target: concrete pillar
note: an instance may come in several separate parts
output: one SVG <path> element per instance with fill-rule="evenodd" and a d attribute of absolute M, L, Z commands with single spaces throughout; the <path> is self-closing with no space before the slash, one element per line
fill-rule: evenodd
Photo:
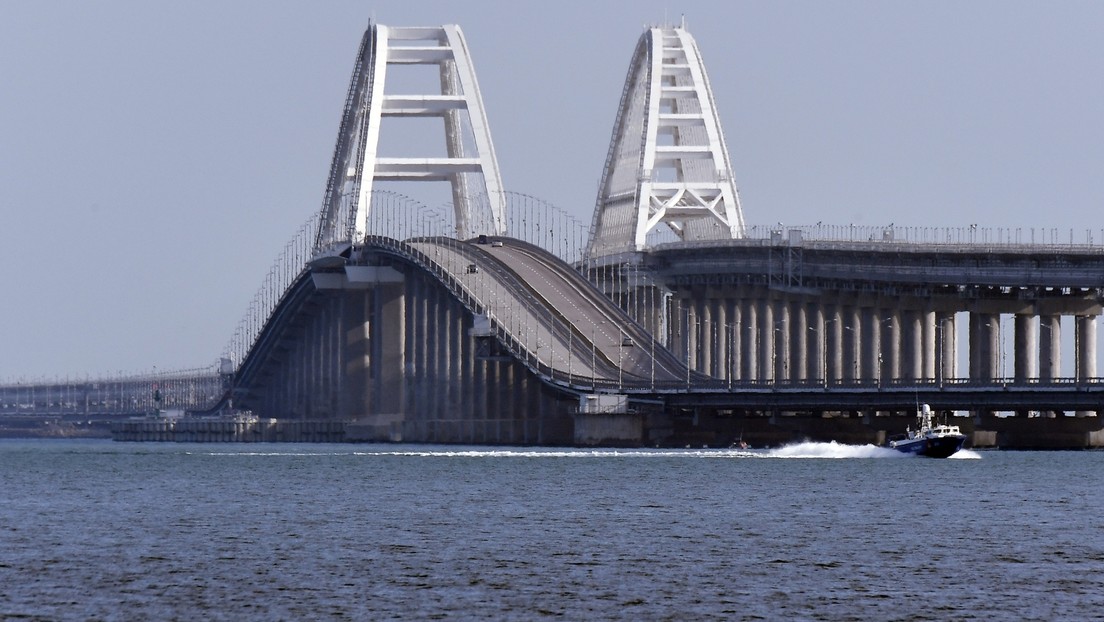
<path fill-rule="evenodd" d="M 1014 375 L 1016 382 L 1023 382 L 1030 379 L 1038 378 L 1038 324 L 1035 315 L 1017 314 L 1014 317 Z"/>
<path fill-rule="evenodd" d="M 764 381 L 773 381 L 775 377 L 775 362 L 774 317 L 772 301 L 768 299 L 761 299 L 759 309 L 759 378 Z"/>
<path fill-rule="evenodd" d="M 449 363 L 450 367 L 449 382 L 449 393 L 448 405 L 452 414 L 458 419 L 469 419 L 469 414 L 463 407 L 463 378 L 462 373 L 464 368 L 463 343 L 467 335 L 464 326 L 464 321 L 467 311 L 458 300 L 450 300 L 449 311 L 451 318 L 448 324 L 450 333 L 449 338 L 451 359 Z"/>
<path fill-rule="evenodd" d="M 828 337 L 826 330 L 824 307 L 818 303 L 814 303 L 812 309 L 812 316 L 810 328 L 812 332 L 810 354 L 809 358 L 810 368 L 809 378 L 824 382 L 826 378 L 826 348 Z"/>
<path fill-rule="evenodd" d="M 374 368 L 376 386 L 385 389 L 376 392 L 377 403 L 375 411 L 379 413 L 400 414 L 404 412 L 406 343 L 405 342 L 406 331 L 405 292 L 403 286 L 387 285 L 376 287 L 375 292 L 376 316 L 379 320 L 374 328 L 372 339 L 374 343 L 373 359 L 379 362 Z"/>
<path fill-rule="evenodd" d="M 880 311 L 875 308 L 863 308 L 862 313 L 862 328 L 863 350 L 861 374 L 863 378 L 877 380 L 881 377 L 881 340 Z"/>
<path fill-rule="evenodd" d="M 1077 316 L 1075 327 L 1075 339 L 1077 347 L 1076 357 L 1078 370 L 1077 378 L 1080 383 L 1097 377 L 1097 368 L 1096 345 L 1097 338 L 1096 331 L 1096 316 L 1087 316 Z M 1079 417 L 1095 416 L 1097 413 L 1093 411 L 1076 411 L 1075 415 Z"/>
<path fill-rule="evenodd" d="M 743 340 L 744 333 L 742 309 L 739 301 L 735 299 L 729 299 L 729 318 L 730 342 L 728 366 L 729 370 L 729 379 L 734 380 L 743 380 L 743 353 L 744 349 Z"/>
<path fill-rule="evenodd" d="M 972 322 L 976 325 L 978 336 L 977 340 L 971 339 L 971 345 L 976 347 L 976 352 L 972 347 L 971 354 L 971 359 L 976 359 L 977 374 L 975 379 L 986 380 L 992 380 L 997 378 L 1001 375 L 1000 362 L 1000 315 L 988 313 L 975 313 L 976 319 L 972 318 Z"/>
<path fill-rule="evenodd" d="M 956 315 L 952 312 L 940 312 L 937 319 L 939 336 L 938 337 L 939 343 L 941 379 L 945 380 L 957 377 L 957 334 Z"/>
<path fill-rule="evenodd" d="M 901 312 L 903 322 L 902 329 L 902 364 L 901 375 L 903 379 L 916 380 L 922 376 L 922 363 L 923 341 L 921 318 L 918 312 L 913 310 Z"/>
<path fill-rule="evenodd" d="M 977 379 L 981 377 L 980 370 L 980 363 L 981 359 L 980 348 L 981 339 L 980 330 L 980 316 L 976 313 L 972 311 L 969 315 L 968 361 L 969 363 L 969 379 Z"/>
<path fill-rule="evenodd" d="M 885 317 L 881 320 L 882 330 L 882 382 L 897 380 L 901 375 L 901 324 L 900 311 L 893 309 L 885 311 Z"/>
<path fill-rule="evenodd" d="M 714 299 L 713 319 L 715 339 L 714 348 L 714 375 L 719 378 L 728 379 L 729 375 L 728 362 L 731 345 L 730 331 L 727 325 L 727 318 L 726 300 L 722 298 Z"/>
<path fill-rule="evenodd" d="M 1039 368 L 1039 376 L 1041 380 L 1050 381 L 1061 377 L 1061 317 L 1057 315 L 1041 315 L 1040 319 Z"/>
<path fill-rule="evenodd" d="M 1096 347 L 1097 343 L 1096 324 L 1096 316 L 1076 316 L 1075 332 L 1077 369 L 1077 380 L 1085 380 L 1097 377 L 1097 364 Z"/>
<path fill-rule="evenodd" d="M 775 340 L 774 357 L 775 378 L 781 381 L 787 381 L 791 380 L 790 371 L 791 360 L 790 335 L 791 320 L 788 303 L 784 300 L 776 301 L 775 322 L 772 332 Z"/>
<path fill-rule="evenodd" d="M 758 380 L 761 343 L 758 331 L 758 306 L 754 299 L 748 297 L 741 304 L 741 311 L 742 319 L 740 327 L 741 339 L 741 353 L 742 365 L 741 377 L 745 380 Z"/>
<path fill-rule="evenodd" d="M 806 304 L 802 301 L 794 304 L 791 315 L 791 349 L 792 353 L 791 370 L 791 378 L 798 381 L 804 381 L 808 376 L 808 356 L 809 352 L 808 343 L 808 326 Z"/>
<path fill-rule="evenodd" d="M 844 341 L 843 354 L 844 359 L 843 370 L 844 378 L 851 380 L 859 380 L 861 372 L 860 366 L 861 350 L 861 313 L 858 307 L 848 306 L 843 309 L 842 317 L 844 324 L 843 337 Z"/>
<path fill-rule="evenodd" d="M 690 368 L 696 370 L 700 369 L 699 361 L 700 347 L 699 334 L 700 336 L 700 316 L 697 309 L 697 305 L 695 299 L 689 299 L 685 301 L 685 307 L 687 314 L 687 358 Z"/>
<path fill-rule="evenodd" d="M 928 380 L 932 380 L 936 378 L 937 355 L 937 338 L 936 315 L 934 311 L 929 311 L 925 310 L 920 312 L 921 325 L 922 331 L 922 344 L 923 348 L 922 361 L 923 366 L 922 371 L 921 378 Z"/>
<path fill-rule="evenodd" d="M 712 313 L 712 299 L 702 298 L 696 301 L 699 318 L 698 334 L 699 352 L 698 360 L 699 364 L 698 369 L 707 375 L 716 376 L 713 367 L 713 357 L 715 342 L 715 328 Z"/>
<path fill-rule="evenodd" d="M 843 318 L 840 305 L 836 304 L 828 307 L 827 311 L 828 315 L 826 319 L 828 340 L 827 344 L 828 377 L 830 381 L 840 381 L 844 378 L 843 369 L 843 335 L 844 331 Z"/>
<path fill-rule="evenodd" d="M 343 371 L 345 377 L 339 410 L 339 417 L 350 419 L 364 417 L 370 414 L 368 371 L 369 367 L 370 337 L 370 323 L 364 306 L 368 297 L 364 291 L 353 291 L 348 294 L 344 310 L 345 343 L 346 343 Z"/>

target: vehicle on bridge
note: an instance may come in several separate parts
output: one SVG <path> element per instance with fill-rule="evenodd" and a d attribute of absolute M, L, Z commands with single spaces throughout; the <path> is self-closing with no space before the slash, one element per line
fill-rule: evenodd
<path fill-rule="evenodd" d="M 917 430 L 907 428 L 905 434 L 888 440 L 888 446 L 904 453 L 936 458 L 947 458 L 961 449 L 966 439 L 965 435 L 961 433 L 959 427 L 946 424 L 933 425 L 933 417 L 929 404 L 921 404 L 917 412 Z"/>

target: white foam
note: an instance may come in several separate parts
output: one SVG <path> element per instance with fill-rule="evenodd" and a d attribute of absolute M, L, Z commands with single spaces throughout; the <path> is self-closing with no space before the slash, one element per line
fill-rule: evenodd
<path fill-rule="evenodd" d="M 850 458 L 906 458 L 911 456 L 893 449 L 868 444 L 864 445 L 849 445 L 833 442 L 804 442 L 775 449 L 768 451 L 764 456 L 774 458 L 825 458 L 829 459 Z"/>

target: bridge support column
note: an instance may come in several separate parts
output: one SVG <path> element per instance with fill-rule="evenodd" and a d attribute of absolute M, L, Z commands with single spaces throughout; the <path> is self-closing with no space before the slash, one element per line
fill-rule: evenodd
<path fill-rule="evenodd" d="M 921 321 L 923 351 L 922 356 L 922 362 L 923 366 L 922 371 L 921 378 L 928 380 L 932 380 L 936 378 L 937 357 L 937 337 L 936 316 L 935 311 L 925 310 L 918 313 Z"/>
<path fill-rule="evenodd" d="M 843 335 L 844 331 L 843 318 L 840 305 L 834 304 L 828 307 L 827 329 L 828 341 L 827 349 L 828 367 L 828 380 L 837 382 L 843 379 Z"/>
<path fill-rule="evenodd" d="M 1085 382 L 1097 376 L 1097 367 L 1096 344 L 1097 339 L 1096 328 L 1096 316 L 1084 315 L 1076 317 L 1075 334 L 1075 339 L 1077 346 L 1077 378 L 1079 382 Z M 1093 416 L 1097 414 L 1093 411 L 1077 411 L 1076 415 L 1080 417 Z"/>
<path fill-rule="evenodd" d="M 672 296 L 670 303 L 670 313 L 671 317 L 670 326 L 670 332 L 668 340 L 670 350 L 681 360 L 685 361 L 689 366 L 689 320 L 688 299 L 682 296 Z"/>
<path fill-rule="evenodd" d="M 862 323 L 861 327 L 863 339 L 863 349 L 861 365 L 861 374 L 863 378 L 877 381 L 880 377 L 881 337 L 877 309 L 873 307 L 862 308 Z"/>
<path fill-rule="evenodd" d="M 917 380 L 922 376 L 923 362 L 922 358 L 923 350 L 923 334 L 920 314 L 916 311 L 911 310 L 901 313 L 904 325 L 902 332 L 904 337 L 902 347 L 904 355 L 901 377 L 911 380 Z"/>
<path fill-rule="evenodd" d="M 977 332 L 976 340 L 971 334 L 971 360 L 976 369 L 976 374 L 972 374 L 971 378 L 992 381 L 1001 375 L 1000 364 L 1000 315 L 991 313 L 980 313 L 974 312 L 971 317 L 972 327 L 972 333 Z"/>
<path fill-rule="evenodd" d="M 743 338 L 742 323 L 744 319 L 742 315 L 742 310 L 738 300 L 729 299 L 725 301 L 729 308 L 729 324 L 727 328 L 729 343 L 728 367 L 727 377 L 731 380 L 741 380 L 743 368 Z"/>
<path fill-rule="evenodd" d="M 715 343 L 715 335 L 711 299 L 706 298 L 696 301 L 696 309 L 698 317 L 698 370 L 710 376 L 714 376 L 713 364 L 713 351 Z"/>
<path fill-rule="evenodd" d="M 696 303 L 693 299 L 684 300 L 687 328 L 686 332 L 687 346 L 687 364 L 691 369 L 698 370 L 700 369 L 698 358 L 700 351 L 700 316 L 698 312 Z"/>
<path fill-rule="evenodd" d="M 815 333 L 812 343 L 810 358 L 810 370 L 809 377 L 825 383 L 827 376 L 826 361 L 828 336 L 826 332 L 825 313 L 822 305 L 814 303 L 812 307 L 812 320 L 810 330 Z"/>
<path fill-rule="evenodd" d="M 808 356 L 809 352 L 808 341 L 808 324 L 806 304 L 803 300 L 794 304 L 793 312 L 791 316 L 791 336 L 793 357 L 791 368 L 791 376 L 793 380 L 804 381 L 808 376 Z"/>
<path fill-rule="evenodd" d="M 376 404 L 374 412 L 385 415 L 402 415 L 404 411 L 404 403 L 406 379 L 405 371 L 406 347 L 405 339 L 406 331 L 405 289 L 400 286 L 380 286 L 374 289 L 374 314 L 377 319 L 376 325 L 373 329 L 374 359 L 373 379 L 377 388 L 375 392 Z"/>
<path fill-rule="evenodd" d="M 957 378 L 957 358 L 958 354 L 957 341 L 957 328 L 956 317 L 953 312 L 940 312 L 937 317 L 937 323 L 939 334 L 938 340 L 941 361 L 939 366 L 942 380 Z"/>
<path fill-rule="evenodd" d="M 1082 381 L 1096 377 L 1097 373 L 1096 340 L 1096 316 L 1076 316 L 1075 336 L 1077 344 L 1077 359 L 1078 363 L 1077 378 Z"/>
<path fill-rule="evenodd" d="M 366 304 L 369 294 L 364 291 L 355 291 L 347 294 L 343 305 L 345 350 L 342 373 L 344 377 L 340 396 L 339 417 L 345 419 L 357 419 L 368 415 L 370 411 L 370 386 L 368 379 L 370 364 L 370 332 L 371 324 L 369 315 L 366 311 Z"/>
<path fill-rule="evenodd" d="M 759 379 L 767 382 L 775 380 L 775 360 L 774 317 L 771 299 L 763 299 L 760 303 L 759 312 Z"/>
<path fill-rule="evenodd" d="M 713 328 L 712 332 L 714 336 L 714 361 L 715 377 L 725 379 L 729 378 L 728 365 L 728 360 L 730 345 L 729 331 L 727 325 L 727 316 L 726 301 L 723 297 L 713 299 Z"/>
<path fill-rule="evenodd" d="M 1014 378 L 1019 383 L 1038 378 L 1038 324 L 1035 315 L 1017 314 L 1014 317 Z"/>
<path fill-rule="evenodd" d="M 843 373 L 845 378 L 851 380 L 860 380 L 861 336 L 861 311 L 859 306 L 846 306 L 842 316 L 844 324 L 844 343 L 843 354 L 844 358 Z"/>
<path fill-rule="evenodd" d="M 759 380 L 759 351 L 761 342 L 758 332 L 758 306 L 754 299 L 747 297 L 741 303 L 741 311 L 742 323 L 740 328 L 741 336 L 741 354 L 742 364 L 741 377 L 745 380 Z"/>
<path fill-rule="evenodd" d="M 882 336 L 882 382 L 888 382 L 900 378 L 901 364 L 901 312 L 895 309 L 891 309 L 886 312 L 886 317 L 880 320 Z"/>
<path fill-rule="evenodd" d="M 785 382 L 790 380 L 790 367 L 791 363 L 790 356 L 791 352 L 790 343 L 791 321 L 788 302 L 784 300 L 777 300 L 776 304 L 775 321 L 772 331 L 775 342 L 774 349 L 774 358 L 773 362 L 775 379 Z"/>
<path fill-rule="evenodd" d="M 1041 380 L 1053 380 L 1061 376 L 1061 317 L 1057 315 L 1041 315 L 1040 321 L 1039 368 L 1039 376 Z"/>

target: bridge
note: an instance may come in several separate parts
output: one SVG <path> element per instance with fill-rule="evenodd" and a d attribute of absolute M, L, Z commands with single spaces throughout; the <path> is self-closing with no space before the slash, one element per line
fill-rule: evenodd
<path fill-rule="evenodd" d="M 1100 421 L 1104 384 L 1097 376 L 1096 327 L 1104 296 L 1104 231 L 1007 230 L 832 226 L 750 226 L 746 223 L 702 55 L 685 27 L 648 28 L 637 43 L 628 72 L 590 225 L 583 225 L 542 200 L 504 190 L 471 56 L 460 27 L 396 28 L 373 23 L 364 34 L 355 62 L 321 208 L 286 247 L 225 352 L 219 395 L 194 410 L 248 412 L 262 419 L 343 422 L 349 440 L 533 444 L 726 444 L 738 436 L 764 444 L 804 437 L 875 442 L 904 427 L 918 401 L 971 417 L 962 422 L 977 445 L 1089 447 L 1104 444 Z M 443 128 L 443 149 L 417 157 L 392 157 L 379 151 L 380 128 L 395 119 L 431 119 Z M 440 89 L 430 93 L 396 92 L 388 78 L 408 66 L 429 67 L 440 75 Z M 436 209 L 388 188 L 391 182 L 449 184 L 451 204 Z M 1005 325 L 1012 329 L 1011 356 L 1005 344 Z M 1073 369 L 1063 374 L 1062 358 L 1073 358 Z"/>

